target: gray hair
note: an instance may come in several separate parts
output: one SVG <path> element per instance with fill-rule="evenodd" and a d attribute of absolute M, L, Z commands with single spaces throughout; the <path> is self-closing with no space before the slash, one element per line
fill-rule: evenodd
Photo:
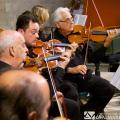
<path fill-rule="evenodd" d="M 6 30 L 0 33 L 0 54 L 4 52 L 7 48 L 13 46 L 11 45 L 15 44 L 15 40 L 16 41 L 18 36 L 20 36 L 20 35 L 17 31 L 11 30 Z"/>
<path fill-rule="evenodd" d="M 52 16 L 53 20 L 54 23 L 62 19 L 62 15 L 60 15 L 64 12 L 70 12 L 70 9 L 66 7 L 58 7 L 54 12 Z"/>

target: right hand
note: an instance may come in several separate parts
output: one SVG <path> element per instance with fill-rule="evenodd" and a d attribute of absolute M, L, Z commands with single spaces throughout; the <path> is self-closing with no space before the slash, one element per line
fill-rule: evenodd
<path fill-rule="evenodd" d="M 76 74 L 81 73 L 79 74 L 85 75 L 87 72 L 87 66 L 85 65 L 79 65 L 75 67 L 69 67 L 67 70 L 68 73 Z"/>

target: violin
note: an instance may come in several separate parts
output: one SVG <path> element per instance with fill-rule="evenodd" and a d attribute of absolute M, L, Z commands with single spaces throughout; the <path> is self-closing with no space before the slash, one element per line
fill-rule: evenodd
<path fill-rule="evenodd" d="M 54 52 L 56 53 L 60 53 L 64 52 L 60 50 L 62 50 L 62 48 L 57 48 L 60 47 L 67 47 L 70 45 L 66 44 L 62 44 L 59 40 L 55 39 L 53 39 L 48 42 L 44 42 L 40 40 L 36 40 L 34 44 L 32 52 L 36 55 L 44 54 L 43 53 L 42 49 L 43 47 L 46 51 L 47 52 L 51 54 Z"/>
<path fill-rule="evenodd" d="M 43 53 L 42 48 L 47 48 L 48 47 L 48 43 L 47 45 L 46 43 L 41 41 L 42 40 L 36 40 L 33 47 L 32 48 L 32 54 L 35 54 L 36 57 L 34 58 L 27 57 L 25 62 L 24 67 L 29 70 L 31 70 L 35 72 L 39 71 L 39 69 L 45 67 L 45 65 Z M 49 64 L 50 67 L 54 66 L 57 64 L 53 61 L 50 61 Z M 46 51 L 46 55 L 47 57 L 51 56 L 51 54 L 47 52 Z"/>
<path fill-rule="evenodd" d="M 46 68 L 46 64 L 45 62 L 47 61 L 50 68 L 55 68 L 57 64 L 57 60 L 56 62 L 57 59 L 58 61 L 61 55 L 62 52 L 63 54 L 62 48 L 64 47 L 68 47 L 73 50 L 74 49 L 76 48 L 76 45 L 72 44 L 71 45 L 69 44 L 62 43 L 58 40 L 54 39 L 53 40 L 49 40 L 51 41 L 47 43 L 37 40 L 36 39 L 36 43 L 34 45 L 33 49 L 33 53 L 37 55 L 37 57 L 33 58 L 27 57 L 27 59 L 26 59 L 24 67 L 25 67 L 29 70 L 35 71 L 35 72 L 42 68 Z M 52 45 L 55 52 L 56 53 L 58 54 L 56 55 L 54 54 L 53 56 L 52 52 Z M 45 53 L 44 54 L 43 52 L 43 48 L 44 50 Z M 45 54 L 45 57 L 44 55 Z"/>
<path fill-rule="evenodd" d="M 105 41 L 105 39 L 110 35 L 108 34 L 112 34 L 110 33 L 114 34 L 113 37 L 117 37 L 115 36 L 119 35 L 120 31 L 120 29 L 112 29 L 114 28 L 110 29 L 109 27 L 109 29 L 99 26 L 97 27 L 96 27 L 92 29 L 91 28 L 90 35 L 90 40 L 94 42 L 100 43 Z"/>
<path fill-rule="evenodd" d="M 80 44 L 84 43 L 83 37 L 81 36 L 83 36 L 82 33 L 84 33 L 84 27 L 79 25 L 75 25 L 72 33 L 68 35 L 68 39 L 70 43 L 76 42 L 76 43 Z"/>
<path fill-rule="evenodd" d="M 56 59 L 57 61 L 60 57 L 60 55 L 54 55 L 52 54 L 53 50 L 51 49 L 54 49 L 55 53 L 59 54 L 57 53 L 61 54 L 62 52 L 60 48 L 62 45 L 62 47 L 66 45 L 60 44 L 62 43 L 58 40 L 54 39 L 49 42 L 43 42 L 39 40 L 36 40 L 32 49 L 32 53 L 33 53 L 37 56 L 34 58 L 27 57 L 25 63 L 24 67 L 29 70 L 35 71 L 36 72 L 40 70 L 38 69 L 41 69 L 46 68 L 46 64 L 45 62 L 47 61 L 50 68 L 55 68 L 57 64 L 57 63 Z M 44 49 L 45 55 L 44 57 L 43 49 Z M 54 48 L 51 47 L 53 46 Z M 66 46 L 68 46 L 67 44 Z"/>
<path fill-rule="evenodd" d="M 89 31 L 89 30 L 84 28 L 84 27 L 79 25 L 75 25 L 74 28 L 73 33 L 68 36 L 68 39 L 70 43 L 75 42 L 79 44 L 84 43 L 88 38 L 89 35 L 89 39 L 94 42 L 100 43 L 105 41 L 105 40 L 108 36 L 110 32 L 114 32 L 115 33 L 114 37 L 115 36 L 120 34 L 120 29 L 109 29 L 111 28 L 107 29 L 105 28 L 100 26 L 93 28 Z"/>
<path fill-rule="evenodd" d="M 37 55 L 41 54 L 42 52 L 42 48 L 49 49 L 49 44 L 47 44 L 47 43 L 40 40 L 36 40 L 32 49 L 33 53 Z"/>
<path fill-rule="evenodd" d="M 28 70 L 34 71 L 35 72 L 39 72 L 37 71 L 44 69 L 42 68 L 46 68 L 46 62 L 48 62 L 48 65 L 51 69 L 56 67 L 57 65 L 56 59 L 57 60 L 59 60 L 60 56 L 61 55 L 56 55 L 52 56 L 51 54 L 46 54 L 46 58 L 45 59 L 43 55 L 42 55 L 39 57 L 35 58 L 31 58 L 27 56 L 24 67 L 25 68 Z"/>
<path fill-rule="evenodd" d="M 67 48 L 71 49 L 72 46 L 70 45 L 72 44 L 62 43 L 58 40 L 54 39 L 49 41 L 52 41 L 52 44 L 51 44 L 53 48 L 52 49 L 54 52 L 54 54 L 63 54 L 61 53 L 65 52 L 66 47 Z"/>

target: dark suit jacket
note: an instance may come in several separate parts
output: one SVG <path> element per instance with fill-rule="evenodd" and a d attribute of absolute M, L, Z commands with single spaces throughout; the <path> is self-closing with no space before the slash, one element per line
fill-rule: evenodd
<path fill-rule="evenodd" d="M 0 61 L 0 73 L 4 72 L 8 70 L 12 69 L 12 66 L 2 61 Z"/>

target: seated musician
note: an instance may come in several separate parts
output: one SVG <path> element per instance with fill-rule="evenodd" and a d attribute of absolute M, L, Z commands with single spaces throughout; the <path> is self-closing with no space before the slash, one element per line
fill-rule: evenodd
<path fill-rule="evenodd" d="M 0 33 L 0 49 L 1 47 L 0 52 L 0 72 L 3 72 L 12 68 L 19 68 L 23 67 L 25 59 L 26 59 L 28 49 L 27 48 L 25 44 L 25 42 L 24 38 L 19 32 L 11 30 L 5 30 L 1 32 Z"/>
<path fill-rule="evenodd" d="M 48 83 L 47 83 L 45 78 L 42 77 L 42 76 L 31 71 L 19 70 L 10 70 L 12 71 L 8 71 L 1 74 L 0 79 L 0 97 L 1 95 L 0 104 L 0 119 L 3 120 L 47 120 L 48 116 L 48 112 L 50 105 L 50 93 Z M 7 77 L 5 76 L 9 76 L 9 78 Z"/>
<path fill-rule="evenodd" d="M 22 34 L 24 36 L 26 44 L 29 50 L 30 50 L 29 47 L 30 49 L 33 45 L 34 47 L 34 43 L 39 36 L 38 34 L 39 32 L 39 23 L 31 13 L 27 13 L 29 14 L 21 14 L 18 18 L 16 24 L 16 30 Z M 67 109 L 68 117 L 69 118 L 72 120 L 79 120 L 80 115 L 79 112 L 79 106 L 77 102 L 71 99 L 65 97 L 65 101 Z M 54 110 L 57 109 L 58 108 L 53 108 L 55 109 L 51 112 L 54 114 L 52 114 L 54 117 L 55 113 L 54 111 L 56 111 L 57 113 L 56 112 L 56 116 L 58 116 L 57 112 L 59 110 Z M 34 56 L 32 52 L 29 51 L 29 56 L 32 56 L 33 58 L 37 56 Z M 76 114 L 72 114 L 75 110 L 76 112 Z M 52 90 L 51 93 L 53 93 Z M 48 84 L 50 85 L 52 84 Z M 51 87 L 53 86 L 49 86 Z"/>
<path fill-rule="evenodd" d="M 16 30 L 22 34 L 24 36 L 26 45 L 27 45 L 28 50 L 29 48 L 28 56 L 33 57 L 33 58 L 37 56 L 34 54 L 33 53 L 31 47 L 32 49 L 32 45 L 33 47 L 36 41 L 39 36 L 38 33 L 39 33 L 39 29 L 40 29 L 38 21 L 32 14 L 28 12 L 29 13 L 23 14 L 21 14 L 18 18 L 16 24 Z"/>
<path fill-rule="evenodd" d="M 79 46 L 76 51 L 74 56 L 71 59 L 69 63 L 66 68 L 66 71 L 64 76 L 64 80 L 67 80 L 71 82 L 75 86 L 79 93 L 83 91 L 86 91 L 90 93 L 92 97 L 91 98 L 86 105 L 82 106 L 81 107 L 81 112 L 88 111 L 95 111 L 96 115 L 97 114 L 103 111 L 105 107 L 110 100 L 114 94 L 116 90 L 116 88 L 110 84 L 107 80 L 104 79 L 94 75 L 89 72 L 87 67 L 84 63 L 84 60 L 83 47 Z M 53 14 L 53 22 L 56 27 L 56 29 L 53 34 L 54 34 L 54 38 L 59 40 L 63 43 L 70 43 L 68 39 L 68 35 L 72 32 L 74 28 L 74 24 L 72 16 L 68 8 L 58 7 Z M 103 48 L 110 44 L 111 38 L 109 42 L 109 36 L 104 44 Z M 50 36 L 47 38 L 50 39 Z M 99 53 L 98 54 L 99 56 Z M 63 81 L 63 78 L 62 79 Z"/>

